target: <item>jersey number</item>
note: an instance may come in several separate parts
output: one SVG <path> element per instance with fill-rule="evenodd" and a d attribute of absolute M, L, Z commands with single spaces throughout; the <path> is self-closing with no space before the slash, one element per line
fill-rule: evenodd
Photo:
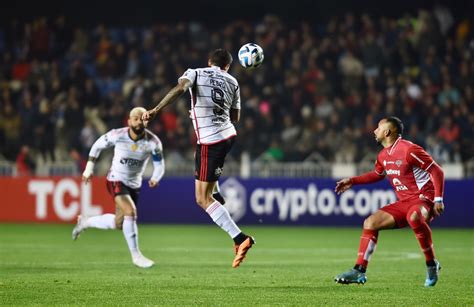
<path fill-rule="evenodd" d="M 221 89 L 217 88 L 213 88 L 211 91 L 211 97 L 213 101 L 216 105 L 213 110 L 214 115 L 223 115 L 225 111 L 224 106 L 225 106 L 224 93 Z"/>

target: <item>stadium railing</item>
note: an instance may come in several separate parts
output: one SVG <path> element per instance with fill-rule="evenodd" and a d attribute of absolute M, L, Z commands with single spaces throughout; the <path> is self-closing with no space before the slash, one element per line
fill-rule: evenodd
<path fill-rule="evenodd" d="M 0 176 L 16 176 L 17 174 L 17 168 L 16 163 L 11 162 L 7 161 L 0 161 Z"/>
<path fill-rule="evenodd" d="M 63 161 L 59 162 L 49 162 L 44 164 L 37 167 L 36 172 L 36 176 L 75 176 L 79 175 L 77 164 L 74 162 Z"/>
<path fill-rule="evenodd" d="M 373 170 L 373 162 L 365 161 L 358 163 L 340 163 L 318 162 L 307 161 L 301 162 L 252 161 L 246 161 L 244 157 L 241 161 L 231 160 L 224 165 L 224 177 L 261 178 L 286 177 L 293 178 L 340 178 L 352 176 Z M 31 175 L 42 176 L 79 176 L 81 172 L 78 168 L 76 163 L 72 162 L 49 162 L 37 167 L 36 172 Z M 463 163 L 442 164 L 446 179 L 453 179 L 474 178 L 474 159 L 462 164 Z M 194 169 L 194 164 L 191 160 L 179 163 L 167 163 L 165 177 L 183 177 L 192 176 Z M 0 161 L 0 176 L 17 176 L 17 171 L 16 164 L 12 162 Z M 100 176 L 106 176 L 110 162 L 105 159 L 96 165 L 95 175 Z M 153 169 L 150 162 L 146 168 L 144 174 L 146 176 L 151 176 Z"/>

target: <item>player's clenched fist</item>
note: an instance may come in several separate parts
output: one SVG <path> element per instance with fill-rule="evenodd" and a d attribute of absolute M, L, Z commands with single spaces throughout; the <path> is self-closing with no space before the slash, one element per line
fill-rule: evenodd
<path fill-rule="evenodd" d="M 94 162 L 90 161 L 88 161 L 86 165 L 85 169 L 82 175 L 82 181 L 86 183 L 87 184 L 90 180 L 93 174 Z"/>
<path fill-rule="evenodd" d="M 151 109 L 153 110 L 145 111 L 147 112 L 143 113 L 142 117 L 142 121 L 146 123 L 147 123 L 155 117 L 156 113 L 155 109 Z"/>
<path fill-rule="evenodd" d="M 154 180 L 152 180 L 152 179 L 148 181 L 149 186 L 150 188 L 154 188 L 158 186 L 158 181 Z"/>

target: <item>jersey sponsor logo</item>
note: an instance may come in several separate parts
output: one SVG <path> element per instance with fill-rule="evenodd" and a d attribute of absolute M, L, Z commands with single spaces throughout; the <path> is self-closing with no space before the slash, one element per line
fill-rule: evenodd
<path fill-rule="evenodd" d="M 225 82 L 223 81 L 212 78 L 209 79 L 210 85 L 221 88 L 221 89 L 225 89 Z"/>
<path fill-rule="evenodd" d="M 396 175 L 400 176 L 400 170 L 398 170 L 388 169 L 387 171 L 386 169 L 386 174 L 389 175 Z"/>
<path fill-rule="evenodd" d="M 131 167 L 139 167 L 143 166 L 144 161 L 130 158 L 122 158 L 120 161 L 121 164 Z"/>
<path fill-rule="evenodd" d="M 405 185 L 404 186 L 398 178 L 394 178 L 392 181 L 393 185 L 394 185 L 397 192 L 400 191 L 407 191 L 408 189 Z"/>
<path fill-rule="evenodd" d="M 391 164 L 395 164 L 395 162 L 393 161 L 388 161 L 384 160 L 383 163 L 384 166 Z"/>

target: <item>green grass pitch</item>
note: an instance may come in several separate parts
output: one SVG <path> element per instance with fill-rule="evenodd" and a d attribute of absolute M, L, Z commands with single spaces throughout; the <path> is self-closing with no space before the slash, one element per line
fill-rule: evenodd
<path fill-rule="evenodd" d="M 438 285 L 430 289 L 423 288 L 426 267 L 412 230 L 383 231 L 379 237 L 379 244 L 370 265 L 367 285 L 340 285 L 333 282 L 335 275 L 350 268 L 355 261 L 360 233 L 359 228 L 264 227 L 242 227 L 245 231 L 255 236 L 257 243 L 239 269 L 232 269 L 231 264 L 233 257 L 231 240 L 217 226 L 139 225 L 141 250 L 157 263 L 152 269 L 140 269 L 132 266 L 121 231 L 88 230 L 74 243 L 70 237 L 72 225 L 24 225 L 2 224 L 0 228 L 0 305 L 201 305 L 266 306 L 281 305 L 319 305 L 346 306 L 363 305 L 420 306 L 424 305 L 455 306 L 474 306 L 474 230 L 452 230 L 434 229 L 433 234 L 437 255 L 443 267 Z"/>

